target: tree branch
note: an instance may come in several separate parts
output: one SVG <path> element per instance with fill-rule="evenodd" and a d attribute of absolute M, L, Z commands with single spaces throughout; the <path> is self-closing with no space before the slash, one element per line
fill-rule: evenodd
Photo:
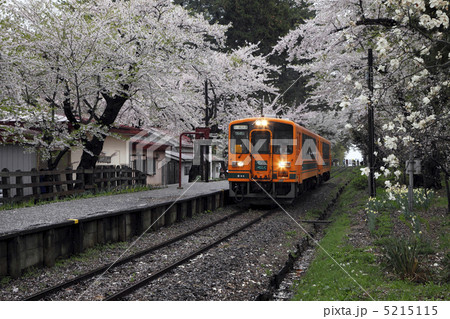
<path fill-rule="evenodd" d="M 387 18 L 367 19 L 363 17 L 362 20 L 357 21 L 355 24 L 358 26 L 364 25 L 367 26 L 378 26 L 393 27 L 398 25 L 398 22 L 395 20 Z M 347 29 L 351 27 L 349 26 L 344 26 L 346 27 L 339 28 L 333 31 L 336 33 Z"/>

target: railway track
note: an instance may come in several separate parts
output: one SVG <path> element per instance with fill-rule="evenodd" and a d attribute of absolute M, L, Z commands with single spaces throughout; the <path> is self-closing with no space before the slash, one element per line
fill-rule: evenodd
<path fill-rule="evenodd" d="M 138 289 L 157 279 L 180 265 L 188 261 L 193 259 L 197 256 L 206 251 L 218 245 L 224 241 L 239 233 L 248 228 L 254 224 L 277 211 L 278 210 L 274 209 L 246 223 L 240 227 L 214 241 L 211 243 L 197 250 L 178 260 L 161 270 L 157 272 L 150 275 L 136 283 L 131 285 L 108 297 L 103 300 L 108 301 L 119 300 L 122 298 L 132 293 Z"/>
<path fill-rule="evenodd" d="M 90 279 L 107 271 L 131 262 L 139 258 L 150 254 L 154 252 L 193 235 L 243 214 L 246 210 L 239 210 L 239 211 L 225 217 L 212 222 L 172 238 L 159 244 L 155 245 L 131 255 L 120 259 L 113 263 L 109 263 L 64 282 L 38 292 L 23 299 L 25 301 L 33 301 L 42 300 L 66 288 L 79 284 L 79 283 Z"/>
<path fill-rule="evenodd" d="M 277 209 L 273 209 L 267 213 L 251 221 L 227 235 L 189 255 L 183 258 L 162 270 L 149 276 L 146 278 L 112 295 L 108 296 L 105 300 L 135 300 L 137 296 L 132 294 L 137 290 L 147 285 L 161 277 L 163 275 L 171 271 L 183 263 L 193 259 L 197 256 L 211 248 L 226 240 L 262 219 L 279 210 Z M 299 256 L 311 243 L 307 240 L 303 244 L 299 249 Z M 271 281 L 282 281 L 285 275 L 286 274 L 278 275 L 271 279 Z M 325 209 L 320 218 L 324 218 L 328 212 L 332 205 L 331 201 L 329 205 L 330 206 Z M 318 230 L 314 226 L 314 231 L 310 231 L 315 235 Z M 345 186 L 343 186 L 336 195 L 337 197 Z M 171 275 L 178 276 L 177 271 Z M 130 299 L 125 298 L 130 295 Z M 288 269 L 282 271 L 288 272 Z M 156 285 L 161 285 L 161 283 L 157 283 Z M 155 289 L 155 285 L 154 287 L 149 290 Z"/>
<path fill-rule="evenodd" d="M 121 259 L 115 262 L 104 265 L 72 279 L 38 292 L 23 299 L 24 301 L 52 300 L 52 296 L 65 289 L 93 280 L 97 276 L 106 273 L 115 268 L 132 263 L 140 258 L 153 253 L 189 237 L 231 220 L 236 217 L 243 214 L 246 210 L 242 210 L 215 221 L 175 237 L 157 245 L 147 248 L 127 257 Z M 180 265 L 187 262 L 195 257 L 237 234 L 271 214 L 276 210 L 272 210 L 257 217 L 225 235 L 183 257 L 156 271 L 154 271 L 148 276 L 125 288 L 121 289 L 117 292 L 101 300 L 116 300 L 132 292 L 146 284 L 156 279 Z"/>
<path fill-rule="evenodd" d="M 77 290 L 85 290 L 86 286 L 90 286 L 89 282 L 93 281 L 94 277 L 104 274 L 109 274 L 111 270 L 121 266 L 130 267 L 134 262 L 140 258 L 153 253 L 189 237 L 199 233 L 222 223 L 229 221 L 245 212 L 245 210 L 241 210 L 228 216 L 170 239 L 160 244 L 150 247 L 132 255 L 121 259 L 116 262 L 107 264 L 77 277 L 36 293 L 25 298 L 22 300 L 53 300 L 55 295 L 64 290 L 72 291 Z M 213 240 L 213 241 L 191 250 L 192 252 L 173 261 L 168 264 L 158 265 L 152 269 L 148 268 L 145 272 L 146 275 L 137 279 L 137 281 L 123 288 L 125 282 L 128 275 L 124 270 L 120 282 L 115 289 L 109 289 L 97 300 L 119 300 L 166 274 L 181 265 L 191 260 L 210 249 L 216 246 L 246 229 L 266 217 L 277 211 L 274 209 L 264 214 L 261 214 L 232 231 Z M 334 178 L 343 172 L 346 168 L 341 168 L 331 177 Z M 164 253 L 158 252 L 158 258 Z M 104 281 L 113 281 L 106 277 Z M 80 285 L 77 289 L 72 287 Z M 178 250 L 183 251 L 183 247 Z M 115 273 L 119 274 L 120 270 Z"/>

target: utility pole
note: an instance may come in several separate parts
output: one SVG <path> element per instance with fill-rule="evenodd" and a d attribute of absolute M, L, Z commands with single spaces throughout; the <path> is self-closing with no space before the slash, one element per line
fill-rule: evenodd
<path fill-rule="evenodd" d="M 368 49 L 368 86 L 370 94 L 369 93 L 368 114 L 368 132 L 369 138 L 368 142 L 369 156 L 369 170 L 370 168 L 369 177 L 369 181 L 368 179 L 370 197 L 376 197 L 376 188 L 374 176 L 374 117 L 373 100 L 372 102 L 373 96 L 373 89 L 374 91 L 373 82 L 373 54 L 372 49 Z"/>
<path fill-rule="evenodd" d="M 210 114 L 208 107 L 209 106 L 208 97 L 208 81 L 206 78 L 204 84 L 205 103 L 205 127 L 208 127 Z"/>
<path fill-rule="evenodd" d="M 263 117 L 264 117 L 264 95 L 262 98 L 261 108 L 261 112 L 260 116 Z"/>
<path fill-rule="evenodd" d="M 206 145 L 201 145 L 200 148 L 200 163 L 201 177 L 203 181 L 208 182 L 209 182 L 209 165 L 210 167 L 209 159 L 210 147 Z M 205 82 L 205 127 L 209 127 L 209 120 L 212 115 L 212 109 L 210 112 L 209 108 L 208 87 L 208 80 L 206 77 Z M 204 158 L 206 155 L 206 159 Z"/>

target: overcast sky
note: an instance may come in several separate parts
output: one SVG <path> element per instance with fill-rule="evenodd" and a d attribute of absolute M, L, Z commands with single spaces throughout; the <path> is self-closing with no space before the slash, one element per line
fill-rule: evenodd
<path fill-rule="evenodd" d="M 345 157 L 345 159 L 354 160 L 352 159 L 358 160 L 362 160 L 362 155 L 360 151 L 356 148 L 353 145 L 346 154 Z"/>

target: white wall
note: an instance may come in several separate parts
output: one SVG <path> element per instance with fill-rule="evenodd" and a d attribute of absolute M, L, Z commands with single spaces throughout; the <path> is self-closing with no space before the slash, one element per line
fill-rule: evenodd
<path fill-rule="evenodd" d="M 31 171 L 32 167 L 38 169 L 37 156 L 35 152 L 32 153 L 26 152 L 24 147 L 19 145 L 0 145 L 0 171 L 6 168 L 11 172 L 18 170 L 25 171 Z M 25 183 L 31 183 L 31 178 L 28 176 L 24 176 L 22 182 Z M 24 189 L 24 195 L 32 194 L 32 189 L 28 187 Z M 11 177 L 9 182 L 13 184 L 16 182 L 15 177 Z M 16 196 L 16 190 L 12 188 L 11 192 L 11 196 Z"/>
<path fill-rule="evenodd" d="M 128 141 L 120 140 L 113 137 L 108 136 L 105 140 L 103 147 L 102 153 L 106 156 L 111 156 L 111 163 L 105 163 L 99 162 L 98 165 L 112 165 L 116 166 L 119 165 L 123 165 L 130 166 L 129 159 L 129 154 Z M 71 164 L 74 169 L 78 167 L 82 154 L 82 149 L 78 148 L 73 148 L 71 155 Z"/>
<path fill-rule="evenodd" d="M 187 174 L 185 174 L 185 170 L 187 166 L 189 169 L 192 165 L 192 163 L 182 163 L 182 172 L 181 174 L 182 184 L 185 184 L 189 182 L 189 171 L 188 169 Z"/>
<path fill-rule="evenodd" d="M 163 152 L 154 152 L 152 155 L 150 151 L 148 151 L 146 156 L 157 156 L 156 165 L 156 170 L 155 168 L 156 174 L 154 175 L 147 175 L 147 184 L 154 185 L 162 185 L 163 183 L 163 171 L 162 164 L 165 160 L 165 153 Z M 147 157 L 147 162 L 152 160 L 152 158 L 151 157 Z M 149 166 L 149 162 L 148 162 L 146 167 L 151 167 Z"/>
<path fill-rule="evenodd" d="M 25 171 L 29 171 L 33 168 L 38 169 L 37 164 L 37 157 L 35 152 L 31 153 L 25 152 L 24 146 L 16 145 L 0 145 L 0 171 L 5 168 L 6 168 L 10 171 L 20 170 Z"/>

